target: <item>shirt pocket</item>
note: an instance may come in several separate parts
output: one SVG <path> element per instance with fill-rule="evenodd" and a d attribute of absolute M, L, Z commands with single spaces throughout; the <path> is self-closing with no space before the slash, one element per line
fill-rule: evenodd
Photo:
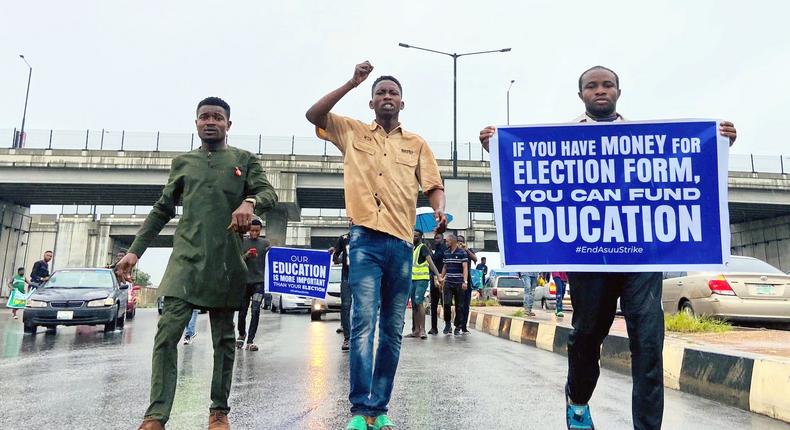
<path fill-rule="evenodd" d="M 396 162 L 402 165 L 412 167 L 412 168 L 417 166 L 419 159 L 419 151 L 414 148 L 410 148 L 406 147 L 399 150 L 396 157 Z"/>
<path fill-rule="evenodd" d="M 352 144 L 353 147 L 356 151 L 365 153 L 374 157 L 376 153 L 376 144 L 372 139 L 356 138 Z"/>

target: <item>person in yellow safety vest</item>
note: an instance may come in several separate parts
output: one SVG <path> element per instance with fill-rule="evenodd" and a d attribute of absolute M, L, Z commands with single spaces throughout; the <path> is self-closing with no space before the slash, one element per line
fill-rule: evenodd
<path fill-rule="evenodd" d="M 430 284 L 430 277 L 429 268 L 438 278 L 439 272 L 431 257 L 431 253 L 427 246 L 423 243 L 423 232 L 419 230 L 415 229 L 413 235 L 413 240 L 414 248 L 413 253 L 412 276 L 412 285 L 410 291 L 410 297 L 412 304 L 413 328 L 412 332 L 405 337 L 426 339 L 427 337 L 425 330 L 425 317 L 426 313 L 424 305 L 424 300 L 426 292 Z"/>

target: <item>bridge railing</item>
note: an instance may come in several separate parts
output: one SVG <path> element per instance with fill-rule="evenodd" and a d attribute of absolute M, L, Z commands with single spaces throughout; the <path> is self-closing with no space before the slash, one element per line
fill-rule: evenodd
<path fill-rule="evenodd" d="M 30 130 L 25 132 L 24 148 L 51 149 L 119 150 L 130 151 L 171 151 L 175 152 L 188 151 L 200 145 L 199 139 L 195 133 L 117 131 L 118 130 Z M 339 156 L 340 152 L 332 143 L 313 137 L 252 135 L 246 134 L 229 134 L 228 139 L 229 143 L 237 147 L 259 154 Z M 776 155 L 730 154 L 729 163 L 729 170 L 735 172 L 771 173 L 790 174 L 790 156 Z M 458 142 L 458 160 L 489 161 L 488 154 L 484 152 L 478 142 Z M 452 146 L 450 141 L 428 141 L 438 160 L 452 160 Z M 13 147 L 18 138 L 18 129 L 0 129 L 0 139 L 7 137 L 8 147 Z"/>

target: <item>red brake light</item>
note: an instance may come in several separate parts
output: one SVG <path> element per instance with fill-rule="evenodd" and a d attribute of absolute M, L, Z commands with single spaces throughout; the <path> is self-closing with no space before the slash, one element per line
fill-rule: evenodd
<path fill-rule="evenodd" d="M 709 280 L 708 285 L 713 294 L 717 294 L 724 295 L 735 296 L 735 293 L 725 278 L 721 275 L 720 275 L 714 279 Z"/>
<path fill-rule="evenodd" d="M 497 289 L 496 287 L 492 289 L 492 294 L 493 296 L 497 296 Z"/>

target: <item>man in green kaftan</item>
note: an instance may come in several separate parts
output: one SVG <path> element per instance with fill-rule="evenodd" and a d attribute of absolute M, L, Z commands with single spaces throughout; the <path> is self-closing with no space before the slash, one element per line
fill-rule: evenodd
<path fill-rule="evenodd" d="M 153 348 L 150 404 L 140 429 L 162 429 L 169 417 L 175 395 L 177 375 L 177 345 L 194 309 L 205 309 L 209 311 L 214 352 L 209 429 L 228 429 L 228 404 L 235 351 L 233 316 L 242 303 L 247 271 L 241 247 L 241 234 L 248 230 L 253 216 L 273 208 L 277 201 L 275 191 L 267 180 L 257 159 L 252 153 L 226 145 L 226 134 L 231 125 L 229 105 L 220 98 L 210 97 L 198 103 L 196 125 L 202 143 L 199 149 L 175 157 L 172 162 L 169 178 L 161 196 L 152 209 L 127 254 L 116 266 L 116 273 L 123 279 L 131 279 L 131 269 L 163 228 L 176 214 L 176 205 L 183 205 L 183 211 L 173 239 L 173 251 L 159 289 L 164 298 L 164 310 L 158 325 Z"/>

